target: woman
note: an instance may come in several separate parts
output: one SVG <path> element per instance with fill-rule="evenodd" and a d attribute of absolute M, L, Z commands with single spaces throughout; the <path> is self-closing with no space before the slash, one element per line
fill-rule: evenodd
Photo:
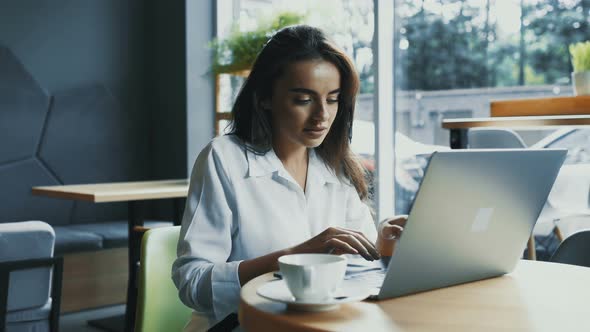
<path fill-rule="evenodd" d="M 209 325 L 216 324 L 237 311 L 240 287 L 257 276 L 278 269 L 277 258 L 286 254 L 305 253 L 359 254 L 368 260 L 378 259 L 382 255 L 391 255 L 393 247 L 391 238 L 399 235 L 405 222 L 404 215 L 385 221 L 378 236 L 368 207 L 362 202 L 368 194 L 364 171 L 350 150 L 350 135 L 359 80 L 350 59 L 317 29 L 307 26 L 293 26 L 281 30 L 272 37 L 259 54 L 233 108 L 233 121 L 230 135 L 215 138 L 199 155 L 193 169 L 178 247 L 178 258 L 173 267 L 173 278 L 183 302 L 208 318 Z"/>

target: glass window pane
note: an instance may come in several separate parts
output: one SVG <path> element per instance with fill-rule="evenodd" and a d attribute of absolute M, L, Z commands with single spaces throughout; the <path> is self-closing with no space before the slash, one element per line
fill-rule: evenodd
<path fill-rule="evenodd" d="M 396 153 L 398 164 L 396 168 L 397 192 L 396 205 L 399 213 L 407 212 L 412 195 L 421 178 L 424 163 L 420 156 L 449 148 L 449 131 L 441 128 L 441 120 L 448 118 L 489 117 L 490 100 L 498 100 L 573 95 L 570 79 L 572 69 L 567 47 L 571 43 L 586 40 L 590 34 L 590 2 L 577 0 L 420 0 L 396 0 L 396 32 L 394 53 L 396 93 Z M 527 145 L 532 145 L 555 130 L 528 130 L 519 132 Z M 402 180 L 412 178 L 415 182 Z"/>
<path fill-rule="evenodd" d="M 264 0 L 239 0 L 239 31 L 252 31 L 272 20 L 282 13 L 289 12 L 297 13 L 303 16 L 302 23 L 318 27 L 325 31 L 353 60 L 361 80 L 360 93 L 358 97 L 353 128 L 352 148 L 354 152 L 360 155 L 362 162 L 371 173 L 374 169 L 374 156 L 373 93 L 372 44 L 374 26 L 373 17 L 373 0 L 301 0 L 297 1 L 285 0 L 268 1 Z M 228 98 L 232 101 L 239 86 L 239 85 L 230 88 L 234 93 L 227 93 Z"/>

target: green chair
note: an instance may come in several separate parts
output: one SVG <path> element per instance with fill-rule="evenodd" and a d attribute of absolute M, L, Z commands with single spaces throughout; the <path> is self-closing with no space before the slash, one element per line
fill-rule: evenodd
<path fill-rule="evenodd" d="M 181 302 L 178 296 L 178 292 L 171 278 L 171 269 L 176 256 L 176 250 L 180 232 L 180 226 L 162 227 L 149 230 L 143 235 L 141 253 L 136 326 L 135 331 L 148 332 L 172 331 L 170 332 L 182 331 L 185 325 L 190 319 L 192 310 Z"/>

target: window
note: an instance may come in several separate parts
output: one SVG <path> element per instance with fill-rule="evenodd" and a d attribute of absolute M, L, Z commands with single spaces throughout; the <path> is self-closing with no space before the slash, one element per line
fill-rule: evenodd
<path fill-rule="evenodd" d="M 590 129 L 586 128 L 577 128 L 573 129 L 564 129 L 558 130 L 544 139 L 535 144 L 535 148 L 563 148 L 568 149 L 568 154 L 564 163 L 567 164 L 590 164 Z M 588 174 L 590 174 L 590 167 L 588 170 Z"/>
<path fill-rule="evenodd" d="M 377 0 L 329 0 L 324 1 L 304 0 L 229 0 L 234 7 L 219 17 L 219 22 L 230 17 L 227 12 L 232 12 L 242 31 L 254 30 L 257 25 L 283 11 L 294 11 L 305 16 L 304 22 L 324 29 L 354 60 L 361 79 L 361 87 L 353 129 L 352 149 L 361 156 L 369 171 L 375 172 L 375 120 L 380 118 L 373 111 L 375 82 L 373 39 L 381 30 L 393 28 L 391 56 L 394 66 L 390 75 L 385 68 L 378 69 L 383 78 L 394 81 L 392 109 L 380 109 L 383 115 L 392 112 L 395 148 L 381 150 L 380 154 L 395 154 L 395 179 L 379 185 L 395 188 L 395 195 L 391 195 L 397 213 L 407 213 L 420 182 L 429 156 L 433 151 L 449 149 L 449 132 L 441 128 L 441 120 L 446 118 L 489 117 L 489 100 L 552 96 L 568 96 L 573 94 L 570 82 L 571 65 L 567 48 L 568 44 L 588 39 L 590 35 L 590 0 L 397 0 L 392 2 Z M 392 10 L 391 27 L 386 24 L 375 28 L 375 8 L 379 6 Z M 527 144 L 532 145 L 554 130 L 534 130 L 520 133 Z M 241 82 L 228 80 L 222 84 L 227 105 L 230 105 Z M 387 137 L 382 129 L 380 136 Z"/>
<path fill-rule="evenodd" d="M 373 0 L 332 0 L 326 1 L 304 0 L 299 1 L 283 0 L 270 1 L 262 0 L 241 0 L 233 3 L 238 7 L 233 9 L 239 18 L 237 22 L 241 31 L 251 31 L 282 13 L 289 12 L 297 13 L 303 16 L 302 22 L 323 29 L 353 60 L 359 74 L 361 84 L 357 104 L 353 129 L 352 149 L 360 156 L 363 163 L 370 171 L 374 171 L 374 157 L 373 94 L 374 85 L 372 43 L 374 27 Z M 220 87 L 223 109 L 229 110 L 242 81 L 238 78 L 221 78 Z M 226 26 L 232 23 L 228 20 Z M 225 123 L 221 123 L 222 129 Z"/>
<path fill-rule="evenodd" d="M 405 151 L 404 142 L 410 140 L 422 145 L 412 153 L 402 155 L 398 160 L 401 167 L 396 167 L 396 177 L 416 180 L 397 187 L 396 205 L 398 214 L 407 212 L 419 181 L 425 155 L 434 151 L 448 149 L 449 143 L 449 133 L 440 126 L 441 119 L 448 118 L 489 117 L 489 101 L 496 99 L 512 99 L 564 95 L 572 95 L 570 80 L 571 66 L 567 46 L 571 43 L 587 39 L 590 34 L 590 2 L 577 0 L 422 0 L 418 1 L 402 0 L 396 2 L 395 14 L 396 32 L 394 53 L 396 92 L 395 117 L 397 143 L 396 152 Z M 553 131 L 541 130 L 518 131 L 529 146 Z"/>

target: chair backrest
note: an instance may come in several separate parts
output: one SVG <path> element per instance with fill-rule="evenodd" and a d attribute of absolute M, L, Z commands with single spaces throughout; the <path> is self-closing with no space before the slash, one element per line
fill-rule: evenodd
<path fill-rule="evenodd" d="M 551 262 L 562 263 L 590 267 L 590 230 L 587 230 L 572 234 L 563 241 L 550 259 Z"/>
<path fill-rule="evenodd" d="M 526 145 L 518 133 L 510 129 L 500 128 L 474 128 L 468 130 L 468 144 L 469 148 L 483 149 L 488 148 L 526 148 Z"/>
<path fill-rule="evenodd" d="M 39 221 L 24 221 L 22 222 L 0 223 L 0 262 L 20 261 L 32 259 L 49 258 L 53 256 L 54 245 L 55 241 L 55 234 L 53 229 L 49 224 Z M 50 267 L 15 271 L 10 273 L 7 307 L 8 311 L 22 310 L 30 308 L 40 307 L 44 305 L 48 302 L 50 293 Z"/>
<path fill-rule="evenodd" d="M 136 327 L 136 331 L 148 332 L 153 331 L 182 331 L 185 325 L 189 321 L 192 310 L 184 305 L 179 299 L 178 292 L 171 278 L 172 265 L 177 256 L 176 250 L 180 232 L 180 225 L 171 227 L 160 227 L 149 230 L 143 235 L 141 251 Z"/>

